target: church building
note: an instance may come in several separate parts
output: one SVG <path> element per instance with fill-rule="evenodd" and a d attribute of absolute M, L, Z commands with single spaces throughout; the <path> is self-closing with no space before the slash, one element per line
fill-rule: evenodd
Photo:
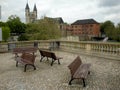
<path fill-rule="evenodd" d="M 30 12 L 30 9 L 28 4 L 27 2 L 25 9 L 25 13 L 26 23 L 34 23 L 37 19 L 37 11 L 36 4 L 35 4 L 32 12 Z"/>

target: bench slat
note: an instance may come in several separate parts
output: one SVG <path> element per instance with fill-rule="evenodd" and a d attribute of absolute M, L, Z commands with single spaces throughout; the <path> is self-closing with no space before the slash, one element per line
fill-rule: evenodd
<path fill-rule="evenodd" d="M 24 70 L 25 72 L 26 70 L 27 65 L 30 65 L 34 67 L 34 70 L 36 70 L 36 68 L 34 64 L 35 60 L 35 58 L 36 56 L 30 53 L 22 53 L 22 55 L 21 56 L 17 56 L 15 59 L 16 61 L 16 65 L 17 67 L 19 62 L 20 63 L 24 65 L 25 65 Z"/>
<path fill-rule="evenodd" d="M 71 80 L 69 81 L 69 85 L 71 85 L 72 80 L 77 79 L 82 79 L 83 81 L 83 85 L 85 88 L 85 79 L 86 79 L 88 74 L 89 74 L 90 71 L 89 71 L 91 64 L 83 64 L 80 57 L 78 56 L 77 56 L 72 63 L 69 64 L 68 68 L 70 69 L 71 75 Z"/>
<path fill-rule="evenodd" d="M 41 56 L 40 63 L 44 57 L 47 57 L 47 59 L 50 58 L 52 58 L 51 67 L 56 59 L 57 61 L 58 59 L 58 64 L 60 64 L 60 61 L 59 60 L 63 58 L 61 57 L 57 57 L 55 54 L 55 53 L 48 51 L 44 50 L 40 50 L 39 48 L 39 51 Z"/>
<path fill-rule="evenodd" d="M 92 64 L 81 64 L 73 76 L 73 78 L 79 79 L 82 78 L 86 79 L 89 71 L 89 69 L 91 65 Z"/>
<path fill-rule="evenodd" d="M 27 64 L 21 60 L 23 58 L 20 57 L 18 57 L 14 60 L 16 61 L 23 64 Z"/>
<path fill-rule="evenodd" d="M 70 69 L 71 73 L 72 77 L 78 68 L 82 63 L 82 62 L 79 56 L 78 55 L 75 59 L 68 67 Z"/>

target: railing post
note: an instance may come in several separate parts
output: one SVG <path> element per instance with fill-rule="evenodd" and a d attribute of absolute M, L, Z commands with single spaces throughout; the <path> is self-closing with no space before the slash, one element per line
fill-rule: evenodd
<path fill-rule="evenodd" d="M 38 48 L 38 42 L 36 41 L 34 41 L 34 47 Z"/>
<path fill-rule="evenodd" d="M 8 51 L 11 51 L 16 47 L 16 43 L 9 43 L 8 41 Z"/>
<path fill-rule="evenodd" d="M 92 44 L 88 43 L 86 45 L 86 51 L 91 51 L 91 45 Z"/>
<path fill-rule="evenodd" d="M 5 42 L 5 44 L 1 44 L 0 42 L 0 53 L 7 52 L 8 52 L 8 46 Z"/>

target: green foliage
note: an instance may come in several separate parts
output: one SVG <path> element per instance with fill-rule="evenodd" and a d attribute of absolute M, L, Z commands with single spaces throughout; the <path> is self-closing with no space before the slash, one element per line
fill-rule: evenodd
<path fill-rule="evenodd" d="M 106 21 L 105 24 L 106 25 L 104 30 L 105 30 L 106 35 L 109 37 L 113 38 L 114 36 L 115 28 L 114 24 L 110 21 Z"/>
<path fill-rule="evenodd" d="M 101 23 L 101 33 L 104 34 L 111 39 L 116 41 L 120 41 L 120 23 L 117 23 L 119 24 L 115 27 L 114 25 L 115 24 L 110 21 L 105 21 L 107 22 Z"/>
<path fill-rule="evenodd" d="M 27 27 L 26 33 L 29 37 L 30 40 L 42 40 L 55 39 L 60 37 L 61 33 L 57 23 L 55 23 L 53 19 L 47 18 L 43 18 L 45 19 L 42 19 L 39 21 L 35 23 L 28 24 Z"/>
<path fill-rule="evenodd" d="M 0 22 L 0 27 L 6 26 L 8 25 L 4 22 Z"/>
<path fill-rule="evenodd" d="M 114 38 L 115 27 L 113 23 L 111 21 L 107 21 L 101 24 L 101 33 L 106 35 L 108 37 L 112 39 Z"/>
<path fill-rule="evenodd" d="M 2 37 L 5 42 L 7 41 L 10 36 L 10 28 L 8 27 L 2 27 Z"/>
<path fill-rule="evenodd" d="M 27 35 L 25 34 L 23 34 L 18 37 L 18 41 L 27 41 L 28 39 Z"/>
<path fill-rule="evenodd" d="M 11 15 L 8 19 L 7 23 L 10 28 L 11 33 L 13 33 L 17 35 L 21 35 L 20 34 L 25 32 L 26 26 L 25 24 L 20 21 L 20 18 L 15 15 Z"/>
<path fill-rule="evenodd" d="M 116 28 L 115 39 L 120 42 L 120 24 L 119 22 Z"/>

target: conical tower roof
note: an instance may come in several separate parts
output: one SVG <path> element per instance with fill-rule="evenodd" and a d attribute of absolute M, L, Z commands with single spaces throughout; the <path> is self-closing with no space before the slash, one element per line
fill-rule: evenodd
<path fill-rule="evenodd" d="M 26 7 L 25 9 L 29 9 L 29 6 L 27 2 Z"/>
<path fill-rule="evenodd" d="M 37 11 L 36 4 L 34 4 L 34 8 L 33 11 Z"/>

